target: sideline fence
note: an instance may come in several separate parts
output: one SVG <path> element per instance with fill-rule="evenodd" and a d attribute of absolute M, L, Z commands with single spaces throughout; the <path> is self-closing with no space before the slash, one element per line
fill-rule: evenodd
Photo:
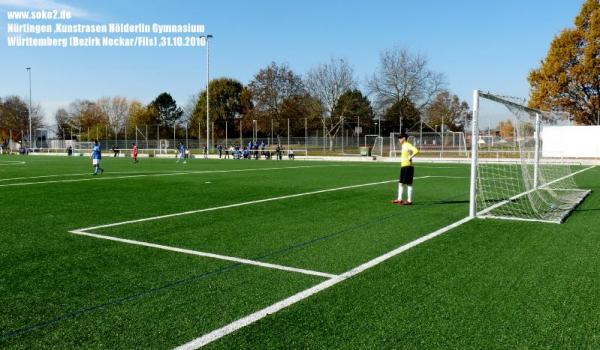
<path fill-rule="evenodd" d="M 242 150 L 250 144 L 264 144 L 267 149 L 274 150 L 277 145 L 284 149 L 284 156 L 292 149 L 297 156 L 369 156 L 375 137 L 381 137 L 382 141 L 381 157 L 399 157 L 399 148 L 396 138 L 399 131 L 389 127 L 358 127 L 358 123 L 347 123 L 331 135 L 323 128 L 316 126 L 309 127 L 307 119 L 294 120 L 290 119 L 277 123 L 253 122 L 226 123 L 222 125 L 211 125 L 211 141 L 206 152 L 212 155 L 217 155 L 219 144 L 224 152 L 231 147 L 238 147 Z M 204 154 L 206 145 L 205 131 L 200 127 L 192 128 L 185 125 L 177 125 L 171 128 L 154 125 L 136 125 L 123 127 L 119 130 L 114 130 L 108 127 L 99 127 L 83 129 L 62 129 L 56 125 L 43 128 L 35 129 L 32 149 L 21 145 L 28 145 L 27 134 L 10 130 L 0 136 L 3 153 L 27 153 L 31 152 L 66 153 L 69 146 L 76 153 L 88 153 L 95 139 L 99 141 L 104 152 L 110 153 L 113 148 L 121 150 L 125 155 L 135 142 L 141 154 L 157 155 L 162 154 L 176 154 L 179 143 L 184 143 L 191 154 Z M 408 133 L 410 141 L 421 150 L 421 157 L 450 158 L 469 158 L 470 137 L 461 132 L 423 132 L 417 131 Z M 481 149 L 487 150 L 492 154 L 509 153 L 515 150 L 514 141 L 491 135 L 479 139 Z"/>

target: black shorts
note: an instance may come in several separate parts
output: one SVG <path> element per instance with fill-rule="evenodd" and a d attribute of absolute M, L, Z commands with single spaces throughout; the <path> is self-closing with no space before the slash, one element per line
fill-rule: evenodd
<path fill-rule="evenodd" d="M 413 184 L 414 172 L 414 167 L 412 166 L 405 166 L 400 168 L 400 175 L 399 182 L 403 184 L 411 185 Z"/>

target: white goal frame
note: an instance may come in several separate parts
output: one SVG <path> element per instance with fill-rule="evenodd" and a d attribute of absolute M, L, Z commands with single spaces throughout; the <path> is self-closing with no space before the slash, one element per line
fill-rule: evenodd
<path fill-rule="evenodd" d="M 371 156 L 376 157 L 382 157 L 384 156 L 383 151 L 384 141 L 382 136 L 375 134 L 366 134 L 368 135 L 364 135 L 365 145 L 365 146 L 370 148 L 371 152 Z M 376 154 L 375 155 L 373 151 L 376 149 L 376 145 L 380 147 L 380 153 Z M 368 142 L 368 138 L 372 138 L 372 143 Z M 377 144 L 379 141 L 379 145 Z"/>
<path fill-rule="evenodd" d="M 517 103 L 512 102 L 498 96 L 482 92 L 474 89 L 473 100 L 471 146 L 471 164 L 469 206 L 469 217 L 474 218 L 476 217 L 555 223 L 562 223 L 570 214 L 587 196 L 592 191 L 583 189 L 576 188 L 553 189 L 560 191 L 570 191 L 576 193 L 575 199 L 569 207 L 565 208 L 561 216 L 557 218 L 536 218 L 522 217 L 509 215 L 505 216 L 492 214 L 491 211 L 509 204 L 533 193 L 536 191 L 552 191 L 551 186 L 561 181 L 571 177 L 590 168 L 586 168 L 578 171 L 573 171 L 558 178 L 552 179 L 545 183 L 540 183 L 543 177 L 543 173 L 540 168 L 541 140 L 541 117 L 544 112 L 527 107 Z M 503 104 L 508 107 L 524 111 L 532 117 L 535 116 L 533 123 L 534 131 L 533 138 L 534 142 L 533 146 L 533 150 L 531 186 L 521 193 L 514 194 L 509 198 L 504 199 L 479 211 L 477 206 L 479 166 L 480 162 L 479 157 L 480 140 L 479 129 L 480 97 Z M 520 148 L 521 158 L 524 151 Z"/>

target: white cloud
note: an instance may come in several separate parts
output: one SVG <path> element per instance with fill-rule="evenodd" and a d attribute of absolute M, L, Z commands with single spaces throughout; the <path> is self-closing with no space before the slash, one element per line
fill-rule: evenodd
<path fill-rule="evenodd" d="M 93 19 L 94 16 L 86 10 L 76 7 L 51 0 L 0 0 L 0 6 L 18 8 L 28 10 L 67 10 L 71 12 L 72 16 L 76 18 L 87 19 Z"/>

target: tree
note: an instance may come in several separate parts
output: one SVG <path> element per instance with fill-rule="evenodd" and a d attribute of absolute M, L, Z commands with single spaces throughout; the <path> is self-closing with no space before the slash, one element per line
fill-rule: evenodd
<path fill-rule="evenodd" d="M 420 112 L 412 101 L 405 97 L 390 106 L 384 113 L 383 117 L 393 129 L 403 131 L 410 128 L 420 122 Z"/>
<path fill-rule="evenodd" d="M 158 114 L 151 105 L 143 105 L 140 101 L 134 100 L 129 101 L 128 113 L 126 120 L 128 130 L 134 131 L 135 129 L 134 140 L 136 134 L 146 139 L 156 139 L 156 128 L 159 123 L 158 118 Z"/>
<path fill-rule="evenodd" d="M 108 97 L 105 97 L 98 100 L 97 105 L 100 110 L 106 118 L 107 126 L 113 130 L 116 134 L 122 131 L 127 124 L 127 120 L 129 116 L 129 112 L 130 104 L 126 98 L 117 96 L 112 98 Z"/>
<path fill-rule="evenodd" d="M 21 136 L 26 136 L 29 132 L 29 110 L 28 103 L 23 99 L 17 96 L 9 96 L 0 101 L 0 131 L 3 139 L 8 139 L 9 135 L 12 134 L 13 140 L 22 140 Z M 43 126 L 41 110 L 40 105 L 32 105 L 31 112 L 31 117 L 32 131 Z"/>
<path fill-rule="evenodd" d="M 321 64 L 313 68 L 307 73 L 306 84 L 309 93 L 319 99 L 322 103 L 327 117 L 331 117 L 332 113 L 340 98 L 343 94 L 355 88 L 356 84 L 353 68 L 343 59 L 331 58 L 329 62 Z"/>
<path fill-rule="evenodd" d="M 575 20 L 575 28 L 566 29 L 553 39 L 546 58 L 541 61 L 540 67 L 531 71 L 528 79 L 531 86 L 529 107 L 541 109 L 566 112 L 574 116 L 576 122 L 580 124 L 595 124 L 600 114 L 600 53 L 600 2 L 596 0 L 586 0 Z"/>
<path fill-rule="evenodd" d="M 130 126 L 152 126 L 154 129 L 159 123 L 158 116 L 158 112 L 154 108 L 152 104 L 145 106 L 140 102 L 136 100 L 130 101 L 129 111 L 128 122 Z"/>
<path fill-rule="evenodd" d="M 498 124 L 497 129 L 498 130 L 500 134 L 499 136 L 504 139 L 514 138 L 514 127 L 511 120 L 509 119 L 505 121 L 502 121 Z"/>
<path fill-rule="evenodd" d="M 156 112 L 157 120 L 162 127 L 171 128 L 175 126 L 180 119 L 183 114 L 183 110 L 179 107 L 178 107 L 176 102 L 169 93 L 163 92 L 154 99 L 150 104 L 151 110 Z"/>
<path fill-rule="evenodd" d="M 254 106 L 253 112 L 256 119 L 262 119 L 266 122 L 268 120 L 274 120 L 277 125 L 281 125 L 280 121 L 283 119 L 282 112 L 284 101 L 295 96 L 303 96 L 306 92 L 301 77 L 291 70 L 287 64 L 278 64 L 273 62 L 268 66 L 260 70 L 249 84 L 248 87 Z"/>
<path fill-rule="evenodd" d="M 71 127 L 71 120 L 69 114 L 65 108 L 59 108 L 55 114 L 55 119 L 57 126 L 57 137 L 60 138 L 65 139 L 70 136 L 69 132 Z"/>
<path fill-rule="evenodd" d="M 239 81 L 228 78 L 219 78 L 211 81 L 209 85 L 210 93 L 210 123 L 214 123 L 216 133 L 215 137 L 223 137 L 225 133 L 225 123 L 228 123 L 228 127 L 231 127 L 230 131 L 234 132 L 237 123 L 234 123 L 234 119 L 245 115 L 253 108 L 249 91 Z M 194 126 L 191 130 L 193 136 L 197 136 L 199 124 L 201 129 L 206 130 L 206 89 L 200 93 L 200 95 L 188 124 Z"/>
<path fill-rule="evenodd" d="M 446 129 L 457 132 L 465 130 L 465 123 L 468 123 L 472 118 L 469 105 L 464 101 L 461 102 L 458 96 L 452 95 L 447 91 L 443 91 L 438 94 L 433 102 L 427 109 L 427 120 L 429 125 L 444 125 Z"/>
<path fill-rule="evenodd" d="M 424 109 L 443 88 L 446 84 L 444 75 L 429 69 L 427 58 L 419 54 L 414 54 L 403 48 L 395 47 L 395 48 L 383 51 L 380 55 L 380 66 L 378 70 L 367 83 L 370 93 L 374 94 L 377 108 L 381 111 L 389 109 L 393 104 L 398 103 L 403 100 L 413 102 L 419 110 Z"/>
<path fill-rule="evenodd" d="M 333 118 L 344 117 L 344 124 L 349 126 L 352 125 L 360 127 L 362 130 L 366 130 L 371 127 L 374 115 L 373 109 L 371 103 L 367 97 L 363 95 L 361 91 L 357 89 L 347 91 L 341 95 L 332 113 Z M 353 124 L 356 120 L 356 123 L 360 122 L 361 125 Z"/>
<path fill-rule="evenodd" d="M 333 139 L 341 128 L 341 115 L 334 115 L 333 111 L 342 95 L 347 92 L 355 88 L 356 84 L 352 67 L 343 59 L 331 58 L 329 62 L 321 64 L 315 67 L 308 72 L 306 80 L 306 85 L 310 94 L 320 100 L 323 107 L 324 112 L 321 118 L 322 126 L 327 133 L 330 145 L 330 149 L 333 149 Z"/>
<path fill-rule="evenodd" d="M 79 140 L 86 139 L 92 139 L 91 135 L 87 132 L 92 129 L 102 128 L 106 128 L 108 121 L 107 116 L 97 103 L 89 100 L 77 100 L 72 102 L 67 109 L 68 115 L 68 120 L 63 120 L 63 125 L 65 134 L 69 135 L 69 138 L 74 138 Z M 76 138 L 72 136 L 77 135 Z"/>
<path fill-rule="evenodd" d="M 191 124 L 190 122 L 192 119 L 193 113 L 195 112 L 200 96 L 200 94 L 191 94 L 193 95 L 189 96 L 188 100 L 183 109 L 184 112 L 182 118 L 186 123 Z"/>
<path fill-rule="evenodd" d="M 320 101 L 307 93 L 301 95 L 291 96 L 284 100 L 281 109 L 281 120 L 290 120 L 290 135 L 304 135 L 305 127 L 311 130 L 317 129 L 321 127 L 321 117 L 323 113 L 323 108 Z M 287 131 L 287 123 L 283 123 L 279 124 L 274 124 L 274 128 L 277 132 L 277 134 L 282 134 Z"/>

